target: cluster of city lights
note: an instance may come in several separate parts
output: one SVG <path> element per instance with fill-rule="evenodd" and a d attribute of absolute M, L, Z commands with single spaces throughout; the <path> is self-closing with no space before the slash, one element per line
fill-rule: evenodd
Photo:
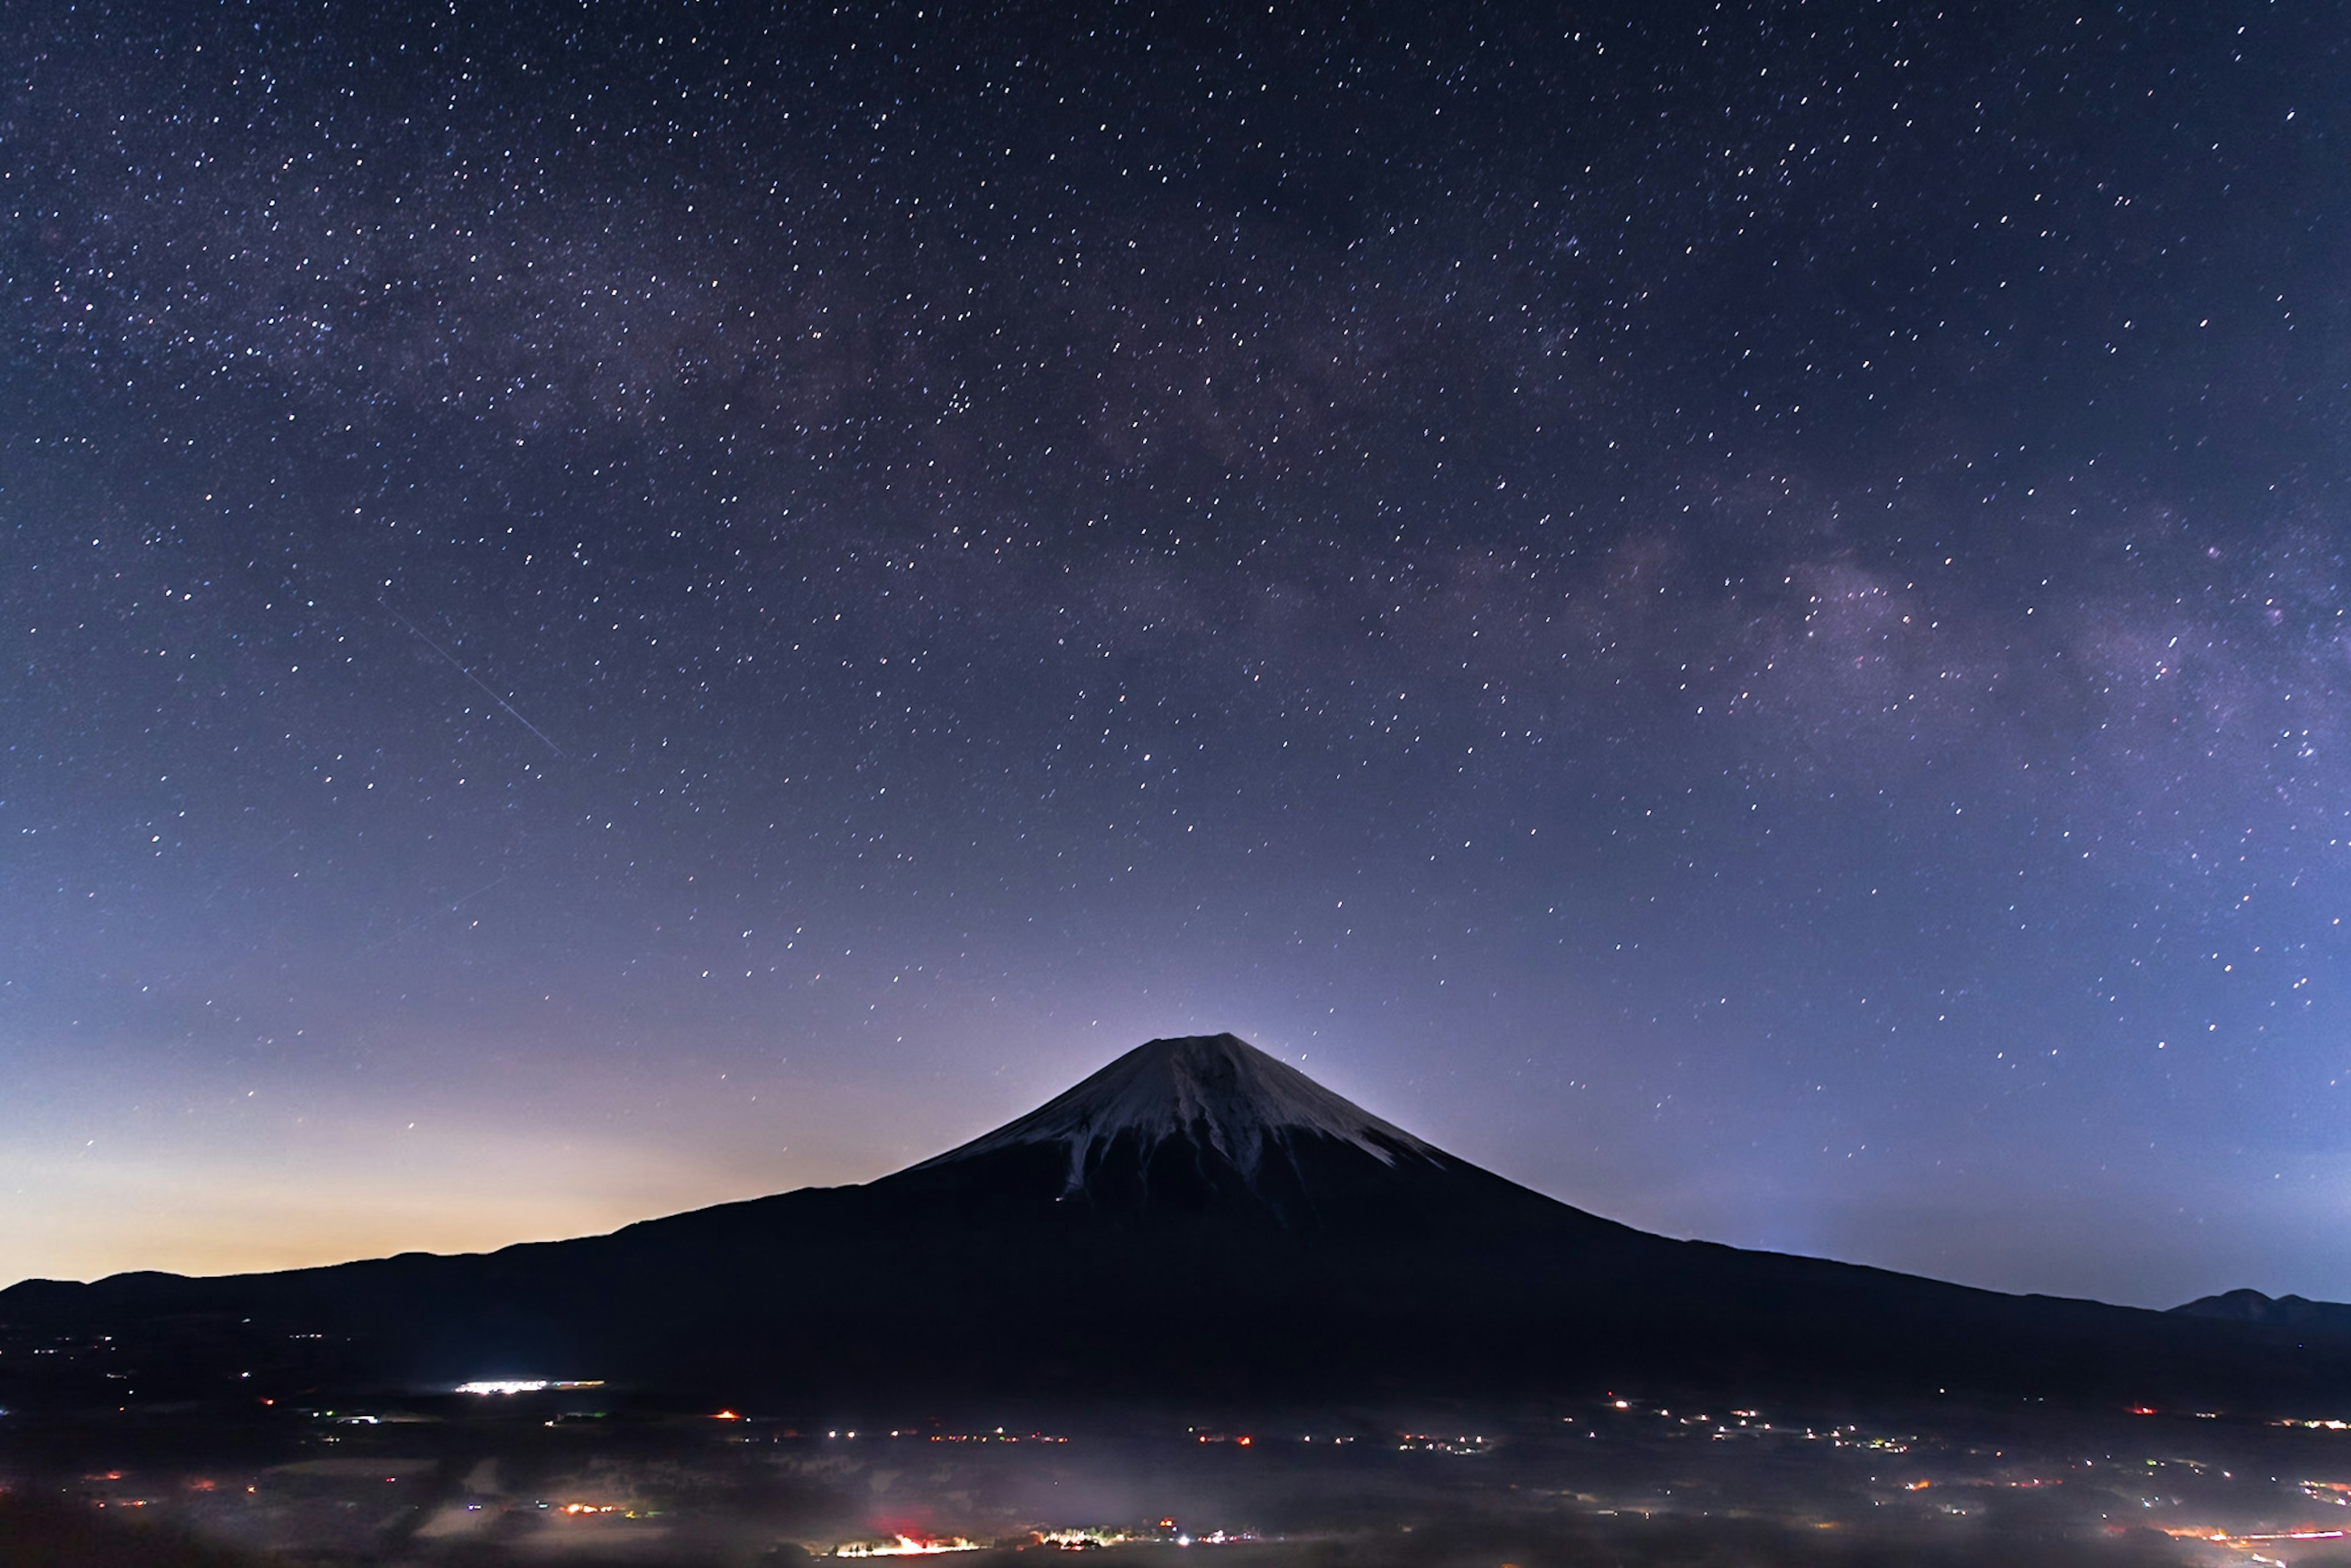
<path fill-rule="evenodd" d="M 842 1558 L 887 1557 L 929 1555 L 984 1550 L 983 1544 L 962 1537 L 931 1538 L 898 1534 L 883 1540 L 842 1543 L 834 1549 L 832 1555 Z"/>
<path fill-rule="evenodd" d="M 1180 1529 L 1173 1519 L 1162 1519 L 1155 1527 L 1074 1527 L 1035 1530 L 1008 1544 L 1062 1551 L 1088 1551 L 1129 1544 L 1156 1542 L 1184 1547 L 1249 1543 L 1266 1539 L 1253 1531 L 1228 1531 L 1219 1529 L 1195 1535 Z M 837 1558 L 859 1558 L 934 1555 L 985 1550 L 991 1544 L 959 1536 L 934 1537 L 900 1533 L 879 1539 L 845 1542 L 834 1547 L 830 1554 Z"/>

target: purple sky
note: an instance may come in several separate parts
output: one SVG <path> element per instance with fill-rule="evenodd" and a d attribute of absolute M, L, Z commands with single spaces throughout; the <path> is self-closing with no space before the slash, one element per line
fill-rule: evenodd
<path fill-rule="evenodd" d="M 0 266 L 10 327 L 0 395 L 0 1281 L 154 1266 L 209 1271 L 575 1233 L 707 1201 L 877 1175 L 1016 1115 L 1146 1036 L 1232 1029 L 1418 1134 L 1549 1193 L 1646 1228 L 2158 1306 L 2235 1285 L 2350 1298 L 2351 661 L 2343 590 L 2351 303 L 2343 31 L 2324 8 L 1865 5 L 838 10 L 673 5 L 112 8 L 34 0 L 0 76 Z"/>

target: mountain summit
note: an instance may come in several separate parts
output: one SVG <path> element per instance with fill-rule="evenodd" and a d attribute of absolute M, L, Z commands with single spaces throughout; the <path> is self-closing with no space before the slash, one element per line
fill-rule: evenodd
<path fill-rule="evenodd" d="M 1270 1228 L 1293 1234 L 1390 1233 L 1410 1215 L 1510 1207 L 1519 1198 L 1573 1213 L 1438 1150 L 1229 1033 L 1154 1040 L 1128 1052 L 1034 1111 L 956 1148 L 870 1185 L 875 1199 L 960 1213 L 998 1229 L 1015 1214 L 1051 1233 L 1054 1251 L 1106 1246 L 1095 1228 L 1108 1222 L 1123 1235 L 1184 1226 L 1192 1244 L 1218 1245 L 1213 1236 Z"/>
<path fill-rule="evenodd" d="M 1352 1147 L 1389 1166 L 1400 1156 L 1434 1157 L 1432 1146 L 1324 1088 L 1302 1073 L 1229 1033 L 1153 1040 L 1121 1057 L 1035 1111 L 913 1168 L 920 1171 L 1025 1145 L 1053 1145 L 1067 1150 L 1066 1193 L 1083 1191 L 1094 1175 L 1121 1155 L 1146 1166 L 1168 1140 L 1187 1140 L 1198 1153 L 1215 1155 L 1252 1184 L 1270 1157 L 1278 1160 L 1312 1140 Z"/>

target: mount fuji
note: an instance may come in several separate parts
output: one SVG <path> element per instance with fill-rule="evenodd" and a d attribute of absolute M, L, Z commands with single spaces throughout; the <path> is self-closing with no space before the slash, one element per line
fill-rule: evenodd
<path fill-rule="evenodd" d="M 1872 1269 L 1653 1236 L 1574 1208 L 1448 1155 L 1230 1035 L 1151 1040 L 1027 1115 L 937 1156 L 862 1186 L 807 1189 L 641 1222 L 608 1235 L 455 1257 L 417 1254 L 287 1272 L 199 1279 L 141 1272 L 80 1284 L 34 1280 L 0 1292 L 0 1404 L 57 1403 L 137 1387 L 145 1397 L 201 1398 L 251 1391 L 434 1385 L 487 1377 L 597 1378 L 671 1396 L 810 1410 L 1187 1401 L 1538 1397 L 1613 1387 L 1986 1396 L 2279 1410 L 2351 1393 L 2351 1334 L 2328 1326 L 2173 1313 L 1981 1291 Z M 34 1362 L 21 1348 L 104 1343 L 102 1384 L 89 1358 Z"/>
<path fill-rule="evenodd" d="M 1064 1196 L 1091 1190 L 1115 1150 L 1144 1166 L 1162 1145 L 1176 1144 L 1230 1166 L 1246 1184 L 1253 1182 L 1270 1153 L 1276 1155 L 1311 1141 L 1350 1145 L 1391 1167 L 1399 1155 L 1437 1161 L 1433 1147 L 1332 1092 L 1303 1074 L 1229 1034 L 1153 1040 L 1128 1053 L 1047 1103 L 1008 1125 L 914 1167 L 921 1170 L 1028 1145 L 1060 1144 L 1071 1153 Z"/>

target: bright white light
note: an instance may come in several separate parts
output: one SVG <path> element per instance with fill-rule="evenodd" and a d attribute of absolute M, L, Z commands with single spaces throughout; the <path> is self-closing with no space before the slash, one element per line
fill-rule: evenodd
<path fill-rule="evenodd" d="M 558 1390 L 582 1390 L 604 1387 L 602 1380 L 489 1379 L 461 1383 L 455 1389 L 455 1393 L 476 1396 L 508 1396 L 543 1391 L 550 1388 Z"/>

